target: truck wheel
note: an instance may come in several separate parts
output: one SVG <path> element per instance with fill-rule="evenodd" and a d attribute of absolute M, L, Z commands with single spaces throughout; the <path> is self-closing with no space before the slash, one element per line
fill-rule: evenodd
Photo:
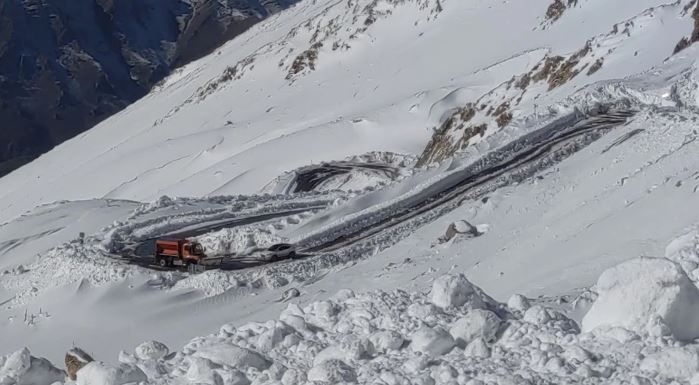
<path fill-rule="evenodd" d="M 157 258 L 157 263 L 160 267 L 164 268 L 167 267 L 168 263 L 167 259 L 163 258 Z"/>

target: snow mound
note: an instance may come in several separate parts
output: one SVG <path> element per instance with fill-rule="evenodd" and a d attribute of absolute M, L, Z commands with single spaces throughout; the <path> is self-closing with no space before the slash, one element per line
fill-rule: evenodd
<path fill-rule="evenodd" d="M 659 322 L 666 326 L 674 337 L 680 340 L 692 340 L 699 337 L 699 291 L 678 264 L 664 258 L 641 257 L 623 263 L 607 270 L 601 275 L 597 283 L 597 289 L 599 296 L 583 319 L 583 331 L 590 331 L 601 326 L 618 326 L 646 334 L 653 323 Z"/>
<path fill-rule="evenodd" d="M 486 341 L 492 341 L 496 338 L 501 322 L 500 318 L 494 313 L 487 310 L 477 309 L 456 321 L 450 330 L 451 334 L 459 345 L 463 347 L 476 339 L 480 338 Z"/>
<path fill-rule="evenodd" d="M 160 342 L 156 341 L 148 341 L 141 344 L 135 348 L 135 353 L 138 358 L 142 360 L 156 360 L 161 358 L 167 355 L 169 351 L 168 347 L 164 344 Z"/>
<path fill-rule="evenodd" d="M 677 263 L 683 268 L 690 278 L 695 282 L 699 280 L 699 230 L 696 229 L 674 239 L 666 248 L 665 253 L 665 257 Z"/>
<path fill-rule="evenodd" d="M 28 385 L 35 384 L 49 384 L 65 380 L 65 372 L 54 367 L 47 359 L 32 357 L 28 349 L 25 348 L 5 356 L 0 355 L 0 384 L 15 384 L 20 385 L 24 384 Z"/>
<path fill-rule="evenodd" d="M 416 331 L 412 336 L 411 349 L 416 352 L 421 352 L 431 356 L 440 356 L 446 354 L 454 348 L 455 342 L 452 336 L 446 331 L 440 328 L 433 329 L 428 327 L 424 327 Z"/>
<path fill-rule="evenodd" d="M 353 369 L 340 360 L 327 360 L 312 368 L 308 373 L 308 381 L 331 383 L 356 382 L 356 375 Z"/>
<path fill-rule="evenodd" d="M 147 380 L 146 374 L 137 367 L 125 364 L 118 366 L 113 366 L 103 362 L 95 361 L 89 363 L 77 372 L 77 378 L 76 385 L 119 385 L 132 383 L 136 383 Z"/>
<path fill-rule="evenodd" d="M 472 309 L 478 309 L 485 308 L 485 303 L 471 283 L 466 278 L 462 273 L 458 275 L 446 275 L 439 278 L 434 282 L 432 290 L 432 303 L 443 308 L 465 306 Z"/>
<path fill-rule="evenodd" d="M 494 302 L 483 294 L 478 295 L 493 311 L 459 306 L 441 308 L 432 304 L 428 295 L 397 290 L 390 292 L 380 291 L 358 294 L 344 290 L 329 299 L 305 305 L 289 304 L 277 320 L 250 323 L 237 327 L 227 323 L 217 333 L 193 339 L 179 351 L 169 354 L 164 346 L 151 341 L 140 345 L 133 355 L 122 353 L 119 367 L 93 361 L 78 372 L 78 385 L 140 383 L 146 385 L 179 384 L 219 384 L 234 385 L 267 384 L 297 385 L 309 383 L 404 384 L 642 384 L 695 383 L 695 374 L 699 368 L 699 343 L 680 344 L 670 336 L 662 338 L 641 338 L 633 332 L 620 327 L 610 328 L 607 333 L 581 333 L 574 322 L 561 313 L 537 303 L 525 311 L 514 311 Z M 659 277 L 640 273 L 658 271 L 661 283 L 671 283 L 668 278 L 681 277 L 675 264 L 667 260 L 641 259 L 622 264 L 612 276 L 618 279 L 620 271 L 646 279 Z M 29 351 L 21 351 L 8 358 L 0 356 L 0 373 L 5 376 L 26 372 L 30 361 Z M 480 289 L 470 285 L 459 275 L 450 275 L 438 280 L 447 287 L 470 288 L 473 293 L 481 293 Z M 637 303 L 635 298 L 623 297 L 616 303 L 621 309 Z M 458 331 L 464 343 L 458 344 L 447 330 Z M 429 312 L 409 312 L 416 305 Z M 607 292 L 600 294 L 602 304 Z M 599 287 L 610 280 L 607 276 Z M 14 376 L 9 383 L 16 383 Z"/>
<path fill-rule="evenodd" d="M 271 364 L 265 357 L 254 351 L 231 344 L 224 343 L 214 345 L 205 347 L 198 349 L 194 355 L 196 357 L 207 359 L 214 363 L 240 369 L 249 368 L 254 368 L 260 370 L 268 368 Z"/>

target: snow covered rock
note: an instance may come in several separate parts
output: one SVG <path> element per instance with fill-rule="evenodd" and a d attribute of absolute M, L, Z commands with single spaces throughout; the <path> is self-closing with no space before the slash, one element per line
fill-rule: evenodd
<path fill-rule="evenodd" d="M 485 304 L 472 284 L 466 278 L 463 274 L 451 275 L 440 276 L 433 284 L 432 291 L 432 301 L 435 305 L 443 308 L 452 307 L 466 306 L 473 309 L 480 309 L 485 308 Z"/>
<path fill-rule="evenodd" d="M 94 361 L 89 363 L 77 372 L 77 378 L 76 385 L 119 385 L 132 383 L 136 383 L 147 380 L 146 375 L 137 367 L 123 364 L 117 367 L 98 361 Z"/>
<path fill-rule="evenodd" d="M 454 222 L 449 225 L 446 232 L 438 239 L 439 243 L 445 243 L 450 241 L 459 235 L 464 235 L 469 237 L 473 237 L 478 236 L 482 234 L 477 227 L 464 220 L 461 220 Z"/>
<path fill-rule="evenodd" d="M 691 340 L 699 337 L 699 291 L 678 264 L 664 258 L 653 258 L 643 257 L 628 261 L 607 270 L 601 275 L 597 283 L 598 298 L 582 321 L 583 331 L 589 331 L 600 326 L 618 326 L 642 333 L 648 333 L 648 324 L 659 318 L 668 328 L 670 333 L 676 338 L 682 340 Z"/>
<path fill-rule="evenodd" d="M 414 333 L 411 338 L 412 340 L 410 345 L 412 350 L 415 352 L 420 352 L 432 356 L 441 356 L 451 351 L 456 344 L 451 334 L 441 328 L 431 328 L 424 326 Z"/>
<path fill-rule="evenodd" d="M 75 381 L 77 372 L 88 363 L 94 361 L 92 357 L 81 349 L 77 347 L 74 347 L 66 353 L 65 359 L 65 363 L 68 376 L 71 380 Z"/>
<path fill-rule="evenodd" d="M 194 356 L 207 359 L 214 363 L 231 367 L 239 370 L 243 370 L 250 367 L 260 370 L 264 370 L 270 366 L 271 362 L 260 354 L 254 351 L 236 345 L 225 343 L 220 343 L 203 347 L 194 352 Z"/>
<path fill-rule="evenodd" d="M 487 310 L 477 309 L 467 313 L 465 316 L 457 320 L 451 327 L 450 332 L 454 339 L 457 345 L 463 348 L 475 339 L 482 338 L 486 341 L 494 341 L 500 326 L 501 322 L 500 318 L 494 313 Z"/>
<path fill-rule="evenodd" d="M 307 376 L 309 381 L 323 382 L 327 383 L 356 382 L 357 378 L 356 374 L 353 368 L 352 368 L 342 361 L 333 359 L 331 360 L 324 361 L 310 369 Z"/>
<path fill-rule="evenodd" d="M 135 348 L 135 353 L 136 357 L 142 360 L 157 360 L 162 358 L 169 353 L 169 348 L 164 344 L 160 342 L 156 341 L 148 341 L 141 344 Z"/>
<path fill-rule="evenodd" d="M 65 373 L 55 367 L 46 359 L 33 357 L 27 348 L 24 348 L 6 356 L 0 356 L 0 384 L 16 385 L 50 384 L 63 381 L 65 378 Z"/>

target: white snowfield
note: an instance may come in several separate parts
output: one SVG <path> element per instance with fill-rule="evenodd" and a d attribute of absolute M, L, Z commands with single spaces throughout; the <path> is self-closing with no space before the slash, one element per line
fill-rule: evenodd
<path fill-rule="evenodd" d="M 676 333 L 690 341 L 699 336 L 694 323 L 666 324 L 665 320 L 681 318 L 699 302 L 699 292 L 679 264 L 664 258 L 638 258 L 606 271 L 597 286 L 600 293 L 582 324 L 598 323 L 597 327 L 582 334 L 576 323 L 561 312 L 515 297 L 506 305 L 498 303 L 460 274 L 445 275 L 436 280 L 429 295 L 398 290 L 357 294 L 351 290 L 341 290 L 328 299 L 311 303 L 303 307 L 290 303 L 277 319 L 240 325 L 225 324 L 216 333 L 192 339 L 179 350 L 171 352 L 166 345 L 156 341 L 148 341 L 118 355 L 118 363 L 90 362 L 77 371 L 77 385 L 120 384 L 304 384 L 308 383 L 413 384 L 641 384 L 696 383 L 699 379 L 699 343 L 681 343 L 673 337 Z M 35 358 L 25 349 L 0 358 L 0 379 L 6 383 L 50 383 L 62 381 L 61 371 L 42 359 Z M 638 299 L 618 296 L 633 290 L 640 292 L 646 301 L 644 310 L 628 303 Z M 590 316 L 598 306 L 614 306 L 622 310 L 611 316 Z M 624 328 L 622 323 L 644 317 L 648 324 Z M 685 294 L 671 283 L 659 285 L 669 280 L 691 286 Z"/>
<path fill-rule="evenodd" d="M 79 371 L 76 384 L 303 384 L 307 383 L 436 384 L 699 384 L 699 232 L 699 73 L 697 44 L 675 53 L 676 44 L 693 33 L 696 2 L 688 0 L 579 1 L 391 0 L 306 0 L 254 27 L 209 56 L 180 69 L 138 103 L 0 180 L 0 384 L 73 384 L 62 372 L 65 352 L 78 346 L 97 359 Z M 281 241 L 297 244 L 301 258 L 258 266 L 241 264 L 199 274 L 151 269 L 152 241 L 163 236 L 191 237 L 202 243 L 209 255 L 243 255 Z M 546 17 L 551 2 L 564 6 L 558 18 Z"/>

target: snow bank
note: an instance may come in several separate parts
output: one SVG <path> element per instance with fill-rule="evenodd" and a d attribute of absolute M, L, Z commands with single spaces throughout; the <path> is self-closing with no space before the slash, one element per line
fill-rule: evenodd
<path fill-rule="evenodd" d="M 466 306 L 472 309 L 484 308 L 485 304 L 481 299 L 474 287 L 466 278 L 462 273 L 458 275 L 446 275 L 439 278 L 434 282 L 432 293 L 432 301 L 435 305 L 443 308 L 452 307 Z"/>
<path fill-rule="evenodd" d="M 147 380 L 146 374 L 137 367 L 124 364 L 117 366 L 110 365 L 103 362 L 94 361 L 89 363 L 77 372 L 77 378 L 76 385 L 121 385 L 131 383 L 136 383 Z"/>
<path fill-rule="evenodd" d="M 0 384 L 6 385 L 15 384 L 20 385 L 24 384 L 28 385 L 35 384 L 51 384 L 55 382 L 62 382 L 65 378 L 65 373 L 52 365 L 48 360 L 31 356 L 29 350 L 24 348 L 6 356 L 0 355 Z"/>
<path fill-rule="evenodd" d="M 645 384 L 690 383 L 699 369 L 699 343 L 680 344 L 669 336 L 662 338 L 639 338 L 638 334 L 620 327 L 609 328 L 606 333 L 581 333 L 576 324 L 560 312 L 536 303 L 524 305 L 523 298 L 511 301 L 518 310 L 496 303 L 461 275 L 447 275 L 435 281 L 432 296 L 401 291 L 358 294 L 344 289 L 329 299 L 305 305 L 289 304 L 276 320 L 250 323 L 237 327 L 227 323 L 217 333 L 196 338 L 174 353 L 160 343 L 151 340 L 140 345 L 131 353 L 121 352 L 119 367 L 93 361 L 79 371 L 77 384 L 123 384 L 129 381 L 147 385 L 203 383 L 233 385 L 266 384 L 299 385 L 308 383 L 411 384 L 522 384 L 567 383 L 604 384 Z M 670 297 L 664 291 L 671 291 L 686 280 L 675 264 L 665 259 L 642 258 L 625 263 L 605 273 L 600 279 L 600 297 L 592 314 L 611 301 L 623 311 L 633 312 L 642 307 L 628 289 L 635 289 L 651 308 Z M 0 359 L 1 374 L 6 376 L 27 372 L 29 352 L 22 351 Z M 443 306 L 433 305 L 435 292 Z M 480 303 L 485 308 L 472 308 L 473 303 Z"/>
<path fill-rule="evenodd" d="M 664 258 L 654 258 L 642 257 L 621 264 L 605 271 L 600 277 L 597 283 L 597 289 L 599 296 L 583 320 L 583 331 L 590 331 L 601 326 L 618 326 L 642 333 L 649 332 L 649 327 L 658 322 L 667 327 L 674 337 L 681 340 L 692 340 L 699 337 L 699 291 L 678 264 Z"/>

